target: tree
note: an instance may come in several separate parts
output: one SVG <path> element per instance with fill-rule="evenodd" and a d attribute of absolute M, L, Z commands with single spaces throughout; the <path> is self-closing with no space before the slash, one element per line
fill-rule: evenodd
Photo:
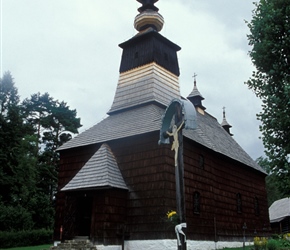
<path fill-rule="evenodd" d="M 253 47 L 249 54 L 253 63 L 256 68 L 251 77 L 247 82 L 248 87 L 262 100 L 262 110 L 257 116 L 261 123 L 260 130 L 262 133 L 262 138 L 266 154 L 269 160 L 272 173 L 276 175 L 279 180 L 281 190 L 286 194 L 290 195 L 290 166 L 289 162 L 290 150 L 290 121 L 289 117 L 290 111 L 290 22 L 290 6 L 288 0 L 260 0 L 255 6 L 253 13 L 252 20 L 248 24 L 251 34 L 248 35 L 249 45 Z"/>
<path fill-rule="evenodd" d="M 24 118 L 19 103 L 18 91 L 14 84 L 14 82 L 10 72 L 6 72 L 0 80 L 0 102 L 1 106 L 0 119 L 0 215 L 0 231 L 8 227 L 8 229 L 29 229 L 33 227 L 32 217 L 29 211 L 29 206 L 31 195 L 35 192 L 36 160 L 33 154 L 35 138 L 33 132 L 33 128 L 29 124 L 24 122 Z"/>
<path fill-rule="evenodd" d="M 23 105 L 26 115 L 28 122 L 34 126 L 41 143 L 45 144 L 46 149 L 55 150 L 64 143 L 71 139 L 73 134 L 78 133 L 78 129 L 82 126 L 80 123 L 80 118 L 76 117 L 77 113 L 76 110 L 70 110 L 66 103 L 62 101 L 55 100 L 46 93 L 42 95 L 39 93 L 32 95 L 30 99 L 26 98 L 23 102 Z"/>
<path fill-rule="evenodd" d="M 11 73 L 8 71 L 9 72 L 5 72 L 0 82 L 0 111 L 2 115 L 9 109 L 9 106 L 16 105 L 19 103 L 19 98 L 18 91 L 13 80 Z"/>
<path fill-rule="evenodd" d="M 71 110 L 66 103 L 55 100 L 46 93 L 42 95 L 38 93 L 20 103 L 18 92 L 10 72 L 6 72 L 0 80 L 0 231 L 19 230 L 25 230 L 45 228 L 52 228 L 54 219 L 53 196 L 56 188 L 58 159 L 58 154 L 55 150 L 65 142 L 71 139 L 72 135 L 78 132 L 78 128 L 81 126 L 80 119 L 76 117 L 76 110 Z"/>
<path fill-rule="evenodd" d="M 256 161 L 267 173 L 268 174 L 265 180 L 266 184 L 267 197 L 268 203 L 268 207 L 270 207 L 273 202 L 282 198 L 284 198 L 284 194 L 279 191 L 279 178 L 277 178 L 277 176 L 271 172 L 271 168 L 270 163 L 268 159 L 263 157 L 259 157 Z"/>
<path fill-rule="evenodd" d="M 80 119 L 76 117 L 77 113 L 76 110 L 71 110 L 64 101 L 61 102 L 50 97 L 48 93 L 43 94 L 37 93 L 28 98 L 23 101 L 23 108 L 25 111 L 28 122 L 34 126 L 38 139 L 38 145 L 39 149 L 38 154 L 38 163 L 41 179 L 38 185 L 45 194 L 49 195 L 51 202 L 56 189 L 57 179 L 58 154 L 55 150 L 64 143 L 71 139 L 73 134 L 76 134 L 81 126 Z"/>

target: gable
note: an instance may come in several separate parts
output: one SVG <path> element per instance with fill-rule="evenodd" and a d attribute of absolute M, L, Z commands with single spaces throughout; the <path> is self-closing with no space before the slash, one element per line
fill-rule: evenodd
<path fill-rule="evenodd" d="M 110 148 L 107 144 L 103 144 L 100 148 L 89 160 L 82 168 L 65 187 L 60 190 L 63 191 L 68 191 L 89 189 L 104 188 L 113 188 L 128 189 L 125 183 L 118 166 L 115 158 Z"/>

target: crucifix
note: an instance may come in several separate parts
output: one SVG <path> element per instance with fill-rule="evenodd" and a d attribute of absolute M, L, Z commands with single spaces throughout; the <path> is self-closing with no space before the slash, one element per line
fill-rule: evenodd
<path fill-rule="evenodd" d="M 184 123 L 184 121 L 182 121 L 182 122 L 179 126 L 178 128 L 177 125 L 173 125 L 172 130 L 172 132 L 166 131 L 166 132 L 168 135 L 173 137 L 173 140 L 171 150 L 174 150 L 175 152 L 175 167 L 178 167 L 178 159 L 179 143 L 179 134 L 180 128 L 181 130 Z"/>
<path fill-rule="evenodd" d="M 196 114 L 195 109 L 191 102 L 187 100 L 178 99 L 174 99 L 171 103 L 167 108 L 164 115 L 162 123 L 162 127 L 160 131 L 160 137 L 159 144 L 170 144 L 169 136 L 173 138 L 171 150 L 174 150 L 174 164 L 175 168 L 176 190 L 176 195 L 177 213 L 179 216 L 179 224 L 175 226 L 175 231 L 177 236 L 178 250 L 186 250 L 186 237 L 183 228 L 186 228 L 185 205 L 184 182 L 184 173 L 183 150 L 183 136 L 182 129 L 196 129 Z"/>

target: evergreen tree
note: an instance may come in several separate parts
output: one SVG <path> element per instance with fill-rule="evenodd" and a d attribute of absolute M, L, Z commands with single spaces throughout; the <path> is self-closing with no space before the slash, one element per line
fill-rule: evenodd
<path fill-rule="evenodd" d="M 30 229 L 33 225 L 32 217 L 27 206 L 29 202 L 31 194 L 35 191 L 36 159 L 31 153 L 34 147 L 33 136 L 33 129 L 29 124 L 24 122 L 23 116 L 19 102 L 19 98 L 17 89 L 14 85 L 13 79 L 10 72 L 6 72 L 0 82 L 0 101 L 1 105 L 0 122 L 0 207 L 1 221 L 0 219 L 1 230 L 8 225 L 10 229 Z M 13 218 L 18 215 L 18 219 Z"/>
<path fill-rule="evenodd" d="M 268 159 L 263 157 L 259 157 L 256 161 L 267 173 L 268 175 L 265 180 L 266 184 L 267 197 L 268 203 L 268 207 L 270 207 L 273 202 L 280 199 L 284 198 L 284 196 L 282 192 L 280 192 L 279 187 L 279 179 L 275 174 L 271 172 L 271 167 L 270 163 Z"/>
<path fill-rule="evenodd" d="M 57 176 L 58 154 L 55 150 L 65 142 L 71 139 L 72 135 L 78 132 L 78 128 L 81 127 L 80 119 L 76 117 L 76 110 L 70 110 L 66 103 L 55 100 L 46 93 L 42 95 L 38 93 L 25 100 L 20 104 L 18 92 L 10 72 L 6 72 L 0 80 L 0 231 L 37 229 L 42 228 L 52 228 L 54 219 L 54 215 L 53 198 L 57 183 Z"/>
<path fill-rule="evenodd" d="M 289 162 L 290 150 L 290 72 L 290 7 L 288 0 L 260 0 L 255 6 L 252 19 L 248 24 L 251 33 L 248 37 L 249 43 L 253 48 L 250 52 L 250 56 L 256 68 L 247 84 L 262 101 L 262 112 L 258 114 L 258 118 L 263 123 L 260 127 L 262 134 L 263 143 L 266 150 L 266 154 L 269 160 L 271 169 L 271 173 L 276 175 L 279 180 L 280 191 L 286 195 L 290 195 L 290 166 Z"/>
<path fill-rule="evenodd" d="M 33 217 L 39 227 L 47 225 L 52 225 L 53 221 L 53 200 L 57 185 L 57 174 L 59 157 L 56 149 L 64 143 L 71 139 L 73 134 L 78 133 L 78 128 L 81 127 L 80 120 L 77 116 L 76 110 L 70 110 L 66 103 L 55 100 L 47 93 L 43 94 L 37 93 L 28 98 L 23 101 L 23 108 L 25 111 L 27 121 L 34 126 L 38 140 L 37 145 L 38 150 L 37 153 L 38 162 L 37 160 L 39 177 L 37 186 L 38 190 L 38 195 L 34 197 L 35 203 L 39 205 L 34 209 L 35 213 Z"/>

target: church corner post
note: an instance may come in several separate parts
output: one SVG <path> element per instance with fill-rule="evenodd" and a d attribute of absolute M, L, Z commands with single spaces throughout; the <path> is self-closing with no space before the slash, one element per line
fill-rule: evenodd
<path fill-rule="evenodd" d="M 183 129 L 195 129 L 197 125 L 196 124 L 196 112 L 194 107 L 191 102 L 185 99 L 173 99 L 167 108 L 163 117 L 162 121 L 162 125 L 160 131 L 160 135 L 159 144 L 170 144 L 170 137 L 172 137 L 172 145 L 171 150 L 174 151 L 174 166 L 175 170 L 176 190 L 176 195 L 177 213 L 179 217 L 179 224 L 175 228 L 175 233 L 176 233 L 178 249 L 186 250 L 186 236 L 182 229 L 187 227 L 186 221 L 185 206 L 184 179 L 184 171 L 183 148 Z"/>

